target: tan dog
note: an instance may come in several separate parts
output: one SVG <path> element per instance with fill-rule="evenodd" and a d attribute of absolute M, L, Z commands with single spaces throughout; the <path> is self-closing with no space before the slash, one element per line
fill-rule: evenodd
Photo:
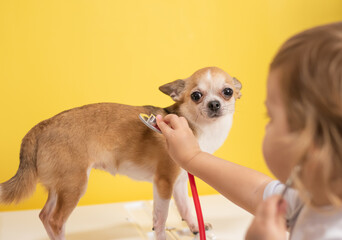
<path fill-rule="evenodd" d="M 232 125 L 232 120 L 235 107 L 235 100 L 240 97 L 241 83 L 219 68 L 212 67 L 199 70 L 190 77 L 184 80 L 177 80 L 160 87 L 161 91 L 170 96 L 176 103 L 166 108 L 147 106 L 136 107 L 112 103 L 105 103 L 93 104 L 65 111 L 53 117 L 38 124 L 29 131 L 22 141 L 19 168 L 15 176 L 5 183 L 0 184 L 0 202 L 5 203 L 17 202 L 32 194 L 38 181 L 48 190 L 48 199 L 39 216 L 42 221 L 51 240 L 65 240 L 65 223 L 86 190 L 89 173 L 92 168 L 102 169 L 113 174 L 123 174 L 135 179 L 153 182 L 153 196 L 154 200 L 153 221 L 153 226 L 157 240 L 166 240 L 165 226 L 170 198 L 172 194 L 181 216 L 187 223 L 192 232 L 198 232 L 197 221 L 190 212 L 190 202 L 187 192 L 187 174 L 171 160 L 166 151 L 166 143 L 164 137 L 145 126 L 139 119 L 139 113 L 164 115 L 173 113 L 186 118 L 198 139 L 202 150 L 212 153 L 218 149 L 224 142 Z"/>

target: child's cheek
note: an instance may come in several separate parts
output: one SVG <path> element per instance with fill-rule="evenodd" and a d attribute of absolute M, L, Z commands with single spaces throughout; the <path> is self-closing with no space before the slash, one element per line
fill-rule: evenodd
<path fill-rule="evenodd" d="M 271 143 L 270 134 L 270 129 L 269 125 L 267 125 L 262 147 L 263 153 L 264 158 L 267 165 L 270 167 L 269 165 L 269 161 L 271 157 L 271 151 L 270 153 L 271 145 L 270 147 Z"/>
<path fill-rule="evenodd" d="M 275 134 L 273 130 L 272 125 L 268 125 L 266 129 L 265 138 L 264 136 L 263 145 L 263 155 L 266 163 L 270 171 L 277 177 L 279 177 L 278 174 L 278 170 L 279 166 L 277 166 L 277 154 L 278 154 L 276 149 L 278 148 L 275 143 Z"/>

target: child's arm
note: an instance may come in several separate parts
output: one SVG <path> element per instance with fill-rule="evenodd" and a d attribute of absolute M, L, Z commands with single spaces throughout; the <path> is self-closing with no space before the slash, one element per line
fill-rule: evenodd
<path fill-rule="evenodd" d="M 179 164 L 184 169 L 203 180 L 213 187 L 231 201 L 248 211 L 254 214 L 258 205 L 262 200 L 265 186 L 273 179 L 254 170 L 232 163 L 201 151 L 196 139 L 188 125 L 186 119 L 175 115 L 169 115 L 164 118 L 157 116 L 157 122 L 166 139 L 168 147 L 168 151 L 173 160 Z"/>

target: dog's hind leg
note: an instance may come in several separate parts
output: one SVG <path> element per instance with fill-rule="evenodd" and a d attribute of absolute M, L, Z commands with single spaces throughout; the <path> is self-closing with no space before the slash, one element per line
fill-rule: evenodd
<path fill-rule="evenodd" d="M 49 224 L 49 220 L 51 216 L 52 212 L 55 208 L 57 200 L 57 194 L 53 191 L 50 190 L 49 192 L 47 201 L 44 207 L 40 213 L 39 216 L 51 240 L 52 238 L 53 240 L 54 236 L 51 226 Z"/>
<path fill-rule="evenodd" d="M 77 176 L 77 180 L 75 177 L 72 182 L 66 181 L 64 185 L 60 186 L 57 193 L 57 200 L 54 208 L 48 217 L 46 230 L 47 230 L 51 240 L 65 240 L 65 224 L 68 218 L 77 205 L 80 199 L 84 193 L 87 185 L 87 177 Z"/>

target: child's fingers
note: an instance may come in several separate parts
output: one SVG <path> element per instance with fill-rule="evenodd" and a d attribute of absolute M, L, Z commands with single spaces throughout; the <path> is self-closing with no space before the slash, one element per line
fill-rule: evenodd
<path fill-rule="evenodd" d="M 177 129 L 181 128 L 183 124 L 182 123 L 181 118 L 174 114 L 170 114 L 164 117 L 164 122 L 168 123 L 172 129 L 176 130 Z"/>
<path fill-rule="evenodd" d="M 262 203 L 258 206 L 257 210 L 256 215 L 262 218 L 263 219 L 269 219 L 274 217 L 274 206 L 270 203 L 272 203 L 271 198 L 273 197 L 271 197 L 261 202 Z"/>
<path fill-rule="evenodd" d="M 280 195 L 274 195 L 260 203 L 258 207 L 253 221 L 247 232 L 246 240 L 265 239 L 286 239 L 286 224 L 284 215 L 286 211 L 286 203 Z"/>
<path fill-rule="evenodd" d="M 161 115 L 157 115 L 156 118 L 157 124 L 161 131 L 165 136 L 165 134 L 167 135 L 172 131 L 171 127 L 167 124 L 166 125 L 165 118 L 163 121 L 163 117 Z"/>
<path fill-rule="evenodd" d="M 181 117 L 179 119 L 181 123 L 183 126 L 184 127 L 189 127 L 188 121 L 185 119 L 187 118 Z"/>
<path fill-rule="evenodd" d="M 282 198 L 278 203 L 278 210 L 280 215 L 284 216 L 286 214 L 287 208 L 287 204 L 286 200 Z"/>
<path fill-rule="evenodd" d="M 285 208 L 285 212 L 283 208 L 285 206 L 280 202 L 285 201 L 279 195 L 275 195 L 265 200 L 259 207 L 257 211 L 257 214 L 266 219 L 272 219 L 276 218 L 280 215 L 282 216 L 285 214 L 286 210 L 286 205 Z"/>

